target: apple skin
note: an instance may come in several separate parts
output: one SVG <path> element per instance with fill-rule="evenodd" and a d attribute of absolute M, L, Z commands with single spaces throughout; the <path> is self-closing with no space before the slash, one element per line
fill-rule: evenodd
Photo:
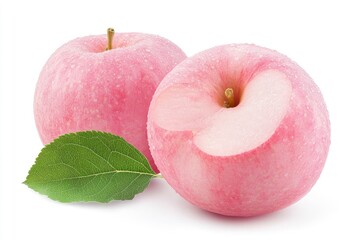
<path fill-rule="evenodd" d="M 67 43 L 58 49 L 49 59 L 42 70 L 36 87 L 34 103 L 34 113 L 37 128 L 43 143 L 47 144 L 57 137 L 66 133 L 89 130 L 95 130 L 109 132 L 121 136 L 141 151 L 148 159 L 154 170 L 158 171 L 154 163 L 149 150 L 147 139 L 146 127 L 148 108 L 152 97 L 159 83 L 169 71 L 186 57 L 182 50 L 170 41 L 155 35 L 139 33 L 116 33 L 113 40 L 113 49 L 106 51 L 107 43 L 106 35 L 89 36 L 76 39 Z"/>
<path fill-rule="evenodd" d="M 163 80 L 156 91 L 150 105 L 148 120 L 148 137 L 151 152 L 157 166 L 165 179 L 180 195 L 191 203 L 205 210 L 223 215 L 247 217 L 269 213 L 287 207 L 302 198 L 313 186 L 319 177 L 325 163 L 330 143 L 330 124 L 325 102 L 319 89 L 306 72 L 302 68 L 285 56 L 275 51 L 253 45 L 241 44 L 233 44 L 220 46 L 201 52 L 177 65 Z M 272 134 L 259 145 L 246 151 L 224 156 L 210 154 L 202 150 L 194 140 L 201 129 L 209 126 L 206 114 L 211 118 L 215 113 L 208 110 L 214 107 L 204 105 L 216 105 L 218 101 L 208 102 L 204 100 L 202 107 L 200 98 L 217 98 L 208 85 L 224 88 L 221 84 L 228 81 L 239 91 L 235 86 L 246 86 L 259 74 L 270 69 L 281 72 L 291 85 L 291 93 L 283 116 Z M 179 106 L 174 109 L 158 101 L 172 88 L 184 89 L 184 93 L 196 89 L 198 96 L 192 95 L 183 108 Z M 182 117 L 193 106 L 194 116 Z M 227 141 L 226 137 L 213 140 L 220 145 Z M 168 101 L 174 105 L 173 96 L 167 95 Z M 264 118 L 263 120 L 265 125 L 268 119 Z M 234 118 L 234 125 L 239 120 Z M 227 111 L 233 111 L 231 107 Z"/>

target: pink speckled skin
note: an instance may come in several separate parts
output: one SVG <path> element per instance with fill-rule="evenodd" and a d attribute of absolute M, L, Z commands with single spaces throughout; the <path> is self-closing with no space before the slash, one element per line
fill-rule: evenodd
<path fill-rule="evenodd" d="M 165 75 L 186 57 L 182 50 L 170 41 L 158 36 L 139 33 L 119 33 L 114 36 L 112 50 L 106 51 L 107 41 L 106 35 L 90 36 L 76 39 L 60 47 L 50 58 L 42 70 L 36 88 L 34 103 L 34 109 L 36 125 L 43 143 L 47 144 L 60 135 L 71 132 L 87 130 L 96 130 L 109 132 L 123 137 L 141 151 L 149 160 L 152 167 L 157 171 L 150 153 L 147 140 L 146 125 L 149 104 L 156 88 Z"/>
<path fill-rule="evenodd" d="M 330 124 L 327 110 L 322 96 L 318 88 L 305 71 L 295 63 L 285 56 L 277 52 L 252 45 L 233 44 L 216 47 L 200 53 L 187 59 L 177 66 L 167 75 L 159 86 L 150 105 L 148 121 L 148 131 L 150 150 L 161 173 L 171 186 L 184 198 L 196 206 L 215 213 L 231 216 L 254 216 L 272 212 L 288 206 L 303 197 L 312 187 L 319 177 L 325 163 L 330 143 Z M 222 82 L 230 81 L 234 86 L 240 86 L 236 91 L 240 91 L 256 74 L 269 69 L 274 69 L 282 72 L 291 83 L 292 90 L 289 104 L 284 117 L 271 137 L 257 147 L 249 151 L 229 156 L 214 156 L 201 151 L 194 143 L 193 138 L 197 131 L 191 130 L 174 131 L 163 128 L 156 124 L 154 114 L 159 96 L 170 87 L 182 85 L 188 87 L 201 88 L 215 78 Z"/>

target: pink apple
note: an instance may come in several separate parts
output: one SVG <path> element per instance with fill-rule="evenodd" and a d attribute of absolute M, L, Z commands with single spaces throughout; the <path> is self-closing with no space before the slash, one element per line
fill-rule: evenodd
<path fill-rule="evenodd" d="M 184 198 L 195 205 L 212 212 L 232 216 L 252 216 L 268 213 L 286 207 L 303 197 L 317 181 L 325 163 L 330 143 L 330 126 L 328 114 L 323 98 L 317 86 L 302 68 L 285 56 L 277 52 L 253 45 L 234 44 L 216 47 L 200 53 L 180 63 L 166 76 L 157 89 L 150 105 L 148 120 L 148 131 L 150 150 L 161 173 L 171 186 Z"/>
<path fill-rule="evenodd" d="M 182 50 L 170 41 L 158 36 L 140 33 L 120 33 L 113 36 L 110 30 L 108 40 L 106 35 L 90 36 L 76 39 L 60 47 L 48 60 L 40 75 L 35 94 L 34 109 L 36 124 L 43 143 L 47 144 L 60 135 L 71 132 L 86 130 L 96 130 L 110 132 L 121 136 L 140 150 L 149 160 L 152 166 L 156 171 L 149 149 L 147 140 L 146 125 L 149 104 L 157 86 L 166 74 L 176 65 L 186 57 Z"/>

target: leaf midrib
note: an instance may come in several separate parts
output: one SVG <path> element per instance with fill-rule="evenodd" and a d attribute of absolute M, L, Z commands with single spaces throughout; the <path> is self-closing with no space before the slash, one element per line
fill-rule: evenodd
<path fill-rule="evenodd" d="M 107 158 L 107 159 L 102 156 L 96 152 L 92 149 L 87 146 L 82 145 L 75 143 L 66 143 L 62 145 L 61 148 L 68 146 L 74 146 L 82 148 L 87 150 L 91 152 L 107 163 L 111 168 L 116 169 L 109 161 L 109 157 L 113 154 L 115 153 L 123 156 L 131 160 L 132 161 L 134 161 L 142 166 L 147 170 L 149 170 L 151 171 L 152 169 L 144 165 L 144 163 L 128 155 L 118 151 L 114 150 L 111 150 L 106 144 L 105 146 L 110 149 L 109 155 Z"/>
<path fill-rule="evenodd" d="M 153 177 L 155 177 L 158 175 L 149 173 L 132 171 L 122 170 L 112 170 L 114 171 L 110 171 L 97 173 L 87 175 L 71 177 L 59 179 L 52 180 L 46 181 L 36 181 L 32 180 L 33 183 L 48 183 L 62 181 L 69 180 L 73 180 L 87 178 L 94 177 L 102 175 L 111 174 L 126 173 L 140 175 L 145 175 Z"/>

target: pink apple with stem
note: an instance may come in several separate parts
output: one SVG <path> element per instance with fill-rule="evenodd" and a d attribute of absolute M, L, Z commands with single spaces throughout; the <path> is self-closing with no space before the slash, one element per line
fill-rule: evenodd
<path fill-rule="evenodd" d="M 123 137 L 145 154 L 154 169 L 157 170 L 154 164 L 148 147 L 146 127 L 148 108 L 152 97 L 159 83 L 169 71 L 186 57 L 182 50 L 170 41 L 158 36 L 140 33 L 114 33 L 114 29 L 109 29 L 107 35 L 89 36 L 76 39 L 60 47 L 50 58 L 42 69 L 36 88 L 34 106 L 36 125 L 43 143 L 47 144 L 60 135 L 67 133 L 88 130 L 96 130 L 110 132 Z"/>
<path fill-rule="evenodd" d="M 235 44 L 216 47 L 205 51 L 185 60 L 174 68 L 163 80 L 156 91 L 150 105 L 148 120 L 148 133 L 150 149 L 156 164 L 166 180 L 180 195 L 193 204 L 211 212 L 232 216 L 253 216 L 272 212 L 288 206 L 301 198 L 310 190 L 317 180 L 323 168 L 328 152 L 330 141 L 330 125 L 328 113 L 321 92 L 306 72 L 289 58 L 275 51 L 253 45 Z"/>

